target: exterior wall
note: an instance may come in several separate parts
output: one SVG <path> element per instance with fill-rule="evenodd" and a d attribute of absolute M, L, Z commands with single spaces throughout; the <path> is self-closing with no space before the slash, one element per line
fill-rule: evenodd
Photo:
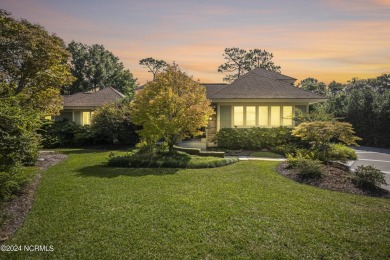
<path fill-rule="evenodd" d="M 63 110 L 61 111 L 59 116 L 55 116 L 54 119 L 56 121 L 60 121 L 66 119 L 70 121 L 72 121 L 79 125 L 87 125 L 89 124 L 94 112 L 92 109 L 76 109 L 72 110 L 68 109 L 67 110 Z"/>

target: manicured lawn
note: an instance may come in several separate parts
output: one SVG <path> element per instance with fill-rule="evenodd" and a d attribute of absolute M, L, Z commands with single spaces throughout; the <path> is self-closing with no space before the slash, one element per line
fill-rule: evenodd
<path fill-rule="evenodd" d="M 254 152 L 250 154 L 250 156 L 257 157 L 274 158 L 284 158 L 284 156 L 272 152 L 258 151 L 259 152 Z"/>
<path fill-rule="evenodd" d="M 54 252 L 23 252 L 1 253 L 0 258 L 30 258 L 102 259 L 157 258 L 161 259 L 204 258 L 249 258 L 256 259 L 273 258 L 384 259 L 390 258 L 390 200 L 373 198 L 328 191 L 296 183 L 275 173 L 276 162 L 252 161 L 239 162 L 228 166 L 210 169 L 148 169 L 110 168 L 102 165 L 107 159 L 109 152 L 77 150 L 71 150 L 67 161 L 50 168 L 43 176 L 32 212 L 23 226 L 7 244 L 12 245 L 54 245 Z"/>

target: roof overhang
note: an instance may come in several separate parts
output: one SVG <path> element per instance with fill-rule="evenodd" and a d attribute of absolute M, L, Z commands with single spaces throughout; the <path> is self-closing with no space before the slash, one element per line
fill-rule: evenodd
<path fill-rule="evenodd" d="M 313 104 L 322 102 L 326 102 L 329 98 L 314 99 L 304 98 L 283 98 L 255 99 L 237 99 L 231 98 L 233 99 L 211 99 L 211 102 L 216 103 L 306 103 Z"/>

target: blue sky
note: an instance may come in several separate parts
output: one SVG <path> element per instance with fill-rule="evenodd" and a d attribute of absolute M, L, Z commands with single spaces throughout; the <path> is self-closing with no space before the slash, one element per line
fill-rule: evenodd
<path fill-rule="evenodd" d="M 73 40 L 89 44 L 97 43 L 102 44 L 120 58 L 127 68 L 138 78 L 140 83 L 144 83 L 153 76 L 137 63 L 141 58 L 152 57 L 178 63 L 187 73 L 204 82 L 222 82 L 223 74 L 217 72 L 217 67 L 224 62 L 222 54 L 226 47 L 237 47 L 246 49 L 261 48 L 273 53 L 275 63 L 282 67 L 282 73 L 300 79 L 314 77 L 326 82 L 333 80 L 345 82 L 353 77 L 367 78 L 390 72 L 390 0 L 353 0 L 283 1 L 279 0 L 267 1 L 168 1 L 132 1 L 116 0 L 108 1 L 62 0 L 0 0 L 0 8 L 10 11 L 17 18 L 24 18 L 44 26 L 48 31 L 56 33 L 67 42 Z"/>

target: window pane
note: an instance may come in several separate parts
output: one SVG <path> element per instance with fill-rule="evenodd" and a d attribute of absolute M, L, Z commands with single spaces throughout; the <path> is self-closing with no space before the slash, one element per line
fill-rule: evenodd
<path fill-rule="evenodd" d="M 292 106 L 283 106 L 283 126 L 292 126 Z"/>
<path fill-rule="evenodd" d="M 240 126 L 244 125 L 244 121 L 243 106 L 234 106 L 234 125 L 236 126 Z"/>
<path fill-rule="evenodd" d="M 89 125 L 90 123 L 90 112 L 83 112 L 83 121 L 82 125 Z"/>
<path fill-rule="evenodd" d="M 281 121 L 280 112 L 280 106 L 271 106 L 271 126 L 280 126 Z"/>
<path fill-rule="evenodd" d="M 250 106 L 246 107 L 246 125 L 249 126 L 255 126 L 256 124 L 256 107 L 254 106 Z"/>
<path fill-rule="evenodd" d="M 267 126 L 268 124 L 268 106 L 259 106 L 259 116 L 258 121 L 259 119 L 259 125 L 262 126 Z"/>

